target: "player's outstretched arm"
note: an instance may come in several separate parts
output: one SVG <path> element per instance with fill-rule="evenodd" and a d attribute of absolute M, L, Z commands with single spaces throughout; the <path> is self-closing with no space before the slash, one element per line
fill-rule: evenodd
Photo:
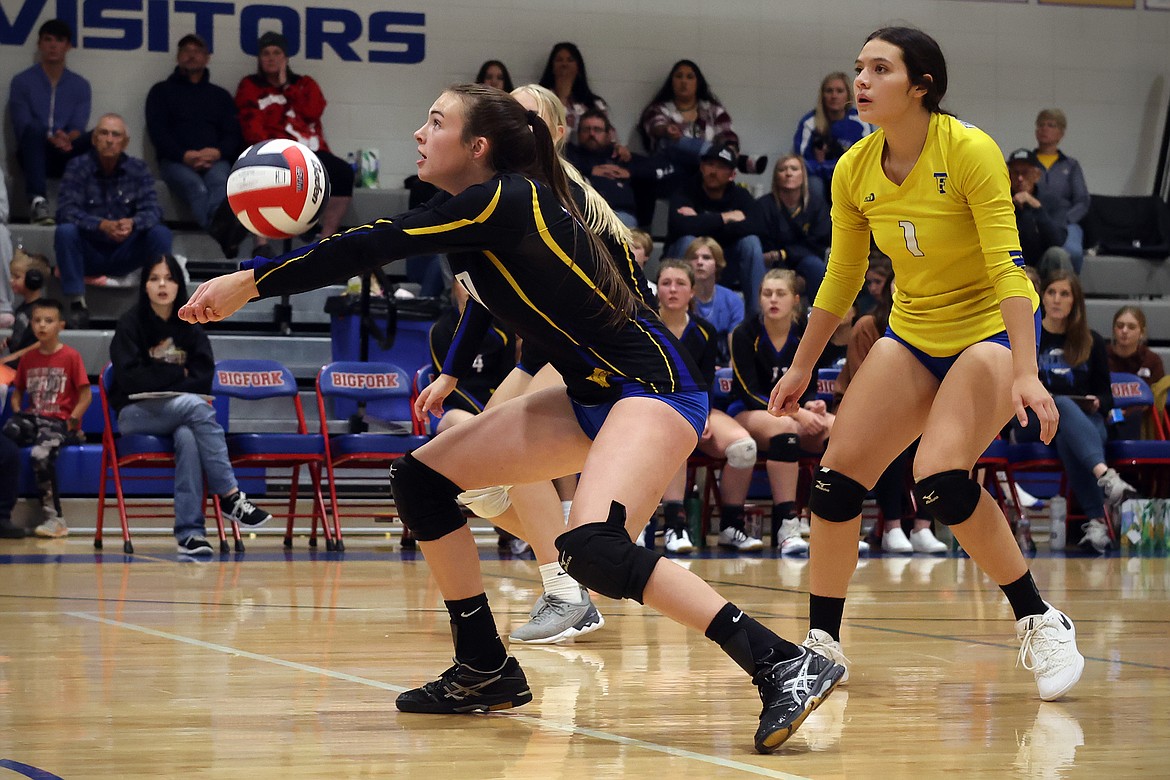
<path fill-rule="evenodd" d="M 220 321 L 232 315 L 251 300 L 259 297 L 252 270 L 242 270 L 206 281 L 199 286 L 188 302 L 179 308 L 179 317 L 186 322 L 203 324 Z"/>

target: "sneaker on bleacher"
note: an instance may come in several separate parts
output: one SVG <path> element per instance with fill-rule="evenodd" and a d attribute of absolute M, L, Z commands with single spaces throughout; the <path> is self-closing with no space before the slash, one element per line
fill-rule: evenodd
<path fill-rule="evenodd" d="M 30 223 L 36 225 L 47 226 L 51 226 L 55 224 L 55 220 L 50 212 L 47 200 L 43 197 L 36 197 L 30 205 Z"/>

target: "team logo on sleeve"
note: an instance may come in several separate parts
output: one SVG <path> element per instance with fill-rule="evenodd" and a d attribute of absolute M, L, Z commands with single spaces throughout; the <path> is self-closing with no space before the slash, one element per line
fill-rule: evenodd
<path fill-rule="evenodd" d="M 936 181 L 939 194 L 946 194 L 946 187 L 948 175 L 946 172 L 935 172 L 933 175 Z"/>
<path fill-rule="evenodd" d="M 875 201 L 876 197 L 875 193 L 871 192 L 863 199 L 863 202 L 868 203 Z"/>

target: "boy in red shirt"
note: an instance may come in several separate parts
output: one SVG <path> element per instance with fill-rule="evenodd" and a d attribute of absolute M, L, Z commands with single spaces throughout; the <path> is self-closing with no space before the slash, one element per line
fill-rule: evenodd
<path fill-rule="evenodd" d="M 40 299 L 33 304 L 30 314 L 30 324 L 39 346 L 22 358 L 17 371 L 12 398 L 13 417 L 4 425 L 4 433 L 22 446 L 32 446 L 30 456 L 40 494 L 44 521 L 34 530 L 37 536 L 51 538 L 68 536 L 68 528 L 63 519 L 56 484 L 56 459 L 62 445 L 80 440 L 80 421 L 92 398 L 91 388 L 80 353 L 59 341 L 59 334 L 66 327 L 61 302 L 51 299 Z M 29 411 L 21 411 L 26 397 Z"/>

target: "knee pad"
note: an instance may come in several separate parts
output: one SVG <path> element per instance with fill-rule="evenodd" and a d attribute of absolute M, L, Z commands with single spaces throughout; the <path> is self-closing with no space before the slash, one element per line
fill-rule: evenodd
<path fill-rule="evenodd" d="M 458 503 L 469 510 L 477 516 L 484 519 L 492 519 L 504 513 L 511 505 L 509 492 L 511 485 L 501 485 L 464 491 L 457 496 Z"/>
<path fill-rule="evenodd" d="M 962 523 L 973 514 L 982 495 L 982 489 L 979 483 L 972 479 L 969 471 L 955 469 L 934 474 L 916 482 L 913 493 L 918 505 L 922 508 L 934 519 L 943 525 L 952 526 Z"/>
<path fill-rule="evenodd" d="M 768 460 L 784 462 L 799 462 L 801 451 L 798 434 L 792 433 L 786 433 L 772 437 L 769 442 L 769 447 L 767 455 Z"/>
<path fill-rule="evenodd" d="M 392 463 L 390 470 L 390 483 L 400 518 L 404 524 L 419 541 L 434 541 L 466 525 L 466 520 L 456 500 L 461 489 L 448 479 L 416 459 L 410 453 Z"/>
<path fill-rule="evenodd" d="M 865 497 L 868 492 L 867 488 L 846 475 L 822 466 L 814 473 L 810 490 L 809 509 L 815 515 L 830 522 L 848 522 L 861 514 Z"/>
<path fill-rule="evenodd" d="M 726 449 L 724 455 L 728 466 L 735 468 L 749 468 L 754 467 L 758 454 L 756 442 L 749 436 L 731 443 Z"/>
<path fill-rule="evenodd" d="M 662 554 L 634 544 L 625 528 L 625 506 L 615 501 L 605 522 L 590 523 L 565 532 L 556 538 L 555 544 L 560 554 L 559 563 L 564 571 L 586 587 L 614 599 L 629 598 L 643 604 L 644 589 Z"/>

